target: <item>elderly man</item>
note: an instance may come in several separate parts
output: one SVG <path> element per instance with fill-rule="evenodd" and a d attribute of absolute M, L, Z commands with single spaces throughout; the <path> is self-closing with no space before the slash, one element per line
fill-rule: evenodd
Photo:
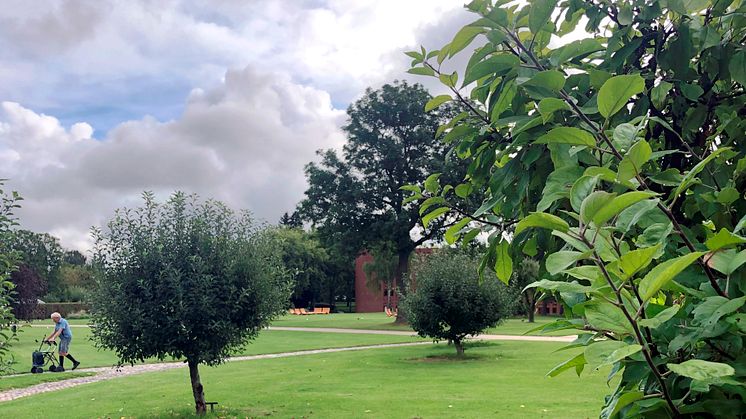
<path fill-rule="evenodd" d="M 72 337 L 72 333 L 69 325 L 66 319 L 62 318 L 59 312 L 55 312 L 50 315 L 55 324 L 55 330 L 47 339 L 47 341 L 52 342 L 58 337 L 60 338 L 59 349 L 59 361 L 60 367 L 56 370 L 60 372 L 64 370 L 64 362 L 65 356 L 73 362 L 72 370 L 75 370 L 80 364 L 73 356 L 69 354 L 69 347 Z"/>

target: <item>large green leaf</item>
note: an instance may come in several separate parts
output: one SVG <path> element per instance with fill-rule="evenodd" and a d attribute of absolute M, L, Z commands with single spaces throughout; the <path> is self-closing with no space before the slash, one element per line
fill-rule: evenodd
<path fill-rule="evenodd" d="M 466 217 L 461 220 L 452 226 L 448 228 L 444 234 L 444 238 L 449 245 L 455 243 L 459 236 L 462 229 L 467 226 L 470 221 L 471 223 L 471 218 Z"/>
<path fill-rule="evenodd" d="M 570 192 L 570 200 L 572 208 L 577 212 L 580 213 L 583 200 L 592 193 L 598 182 L 598 176 L 590 176 L 584 175 L 578 179 L 573 185 Z"/>
<path fill-rule="evenodd" d="M 592 291 L 592 288 L 575 282 L 553 281 L 544 279 L 542 280 L 533 282 L 525 287 L 524 290 L 532 288 L 537 288 L 541 289 L 561 292 L 582 293 L 587 293 Z"/>
<path fill-rule="evenodd" d="M 547 257 L 545 263 L 547 271 L 552 275 L 555 275 L 573 265 L 578 261 L 587 257 L 587 253 L 583 253 L 574 251 L 559 251 L 551 254 Z"/>
<path fill-rule="evenodd" d="M 632 334 L 633 330 L 628 320 L 620 308 L 608 302 L 601 300 L 596 300 L 585 305 L 585 315 L 588 323 L 596 329 L 606 331 L 624 334 Z"/>
<path fill-rule="evenodd" d="M 746 238 L 740 236 L 732 233 L 726 229 L 721 229 L 717 234 L 705 241 L 707 248 L 713 251 L 730 247 L 741 244 L 746 243 Z"/>
<path fill-rule="evenodd" d="M 651 263 L 655 255 L 661 249 L 661 245 L 656 245 L 656 246 L 635 250 L 622 255 L 619 259 L 618 265 L 625 274 L 627 278 L 633 277 L 636 273 L 645 268 Z"/>
<path fill-rule="evenodd" d="M 603 191 L 597 191 L 590 194 L 582 201 L 580 211 L 580 218 L 585 224 L 589 224 L 598 211 L 613 200 L 616 196 L 616 194 Z"/>
<path fill-rule="evenodd" d="M 596 147 L 596 141 L 592 134 L 582 129 L 571 127 L 558 127 L 551 130 L 539 138 L 535 143 L 542 144 L 565 144 L 578 145 L 592 147 Z"/>
<path fill-rule="evenodd" d="M 666 364 L 668 369 L 679 375 L 698 380 L 705 380 L 735 375 L 735 369 L 731 366 L 727 364 L 696 359 L 692 359 L 679 364 L 670 363 Z"/>
<path fill-rule="evenodd" d="M 719 251 L 705 258 L 709 266 L 718 271 L 728 276 L 730 275 L 746 262 L 746 250 L 743 250 L 737 253 L 735 249 L 729 249 L 725 250 Z"/>
<path fill-rule="evenodd" d="M 595 342 L 587 346 L 584 351 L 584 356 L 589 367 L 596 369 L 606 365 L 610 365 L 638 352 L 642 350 L 642 346 L 635 344 L 629 344 L 622 341 L 607 340 Z"/>
<path fill-rule="evenodd" d="M 439 95 L 433 98 L 425 104 L 425 111 L 428 112 L 438 107 L 444 103 L 445 103 L 452 100 L 452 97 L 449 95 L 444 95 Z"/>
<path fill-rule="evenodd" d="M 488 75 L 498 73 L 498 74 L 518 66 L 520 62 L 518 58 L 511 54 L 497 54 L 468 67 L 464 77 L 463 86 L 465 86 Z"/>
<path fill-rule="evenodd" d="M 669 283 L 677 275 L 704 254 L 706 252 L 693 252 L 686 255 L 668 260 L 654 267 L 640 282 L 639 287 L 639 291 L 643 300 L 646 301 L 658 293 L 658 291 Z"/>
<path fill-rule="evenodd" d="M 513 266 L 511 257 L 509 253 L 510 245 L 506 240 L 502 240 L 496 248 L 496 256 L 495 271 L 498 278 L 507 285 L 509 282 L 512 272 Z"/>
<path fill-rule="evenodd" d="M 611 117 L 625 106 L 631 97 L 644 91 L 644 81 L 638 73 L 633 75 L 623 75 L 612 77 L 606 81 L 599 91 L 598 96 L 598 108 L 601 115 L 607 118 Z"/>
<path fill-rule="evenodd" d="M 722 147 L 714 151 L 709 155 L 692 168 L 684 177 L 681 183 L 674 192 L 673 195 L 675 197 L 682 193 L 685 190 L 694 183 L 694 179 L 706 166 L 709 163 L 723 153 L 732 150 L 728 147 Z"/>
<path fill-rule="evenodd" d="M 604 48 L 598 40 L 591 38 L 587 38 L 576 41 L 570 43 L 553 51 L 549 61 L 553 66 L 557 66 L 565 62 L 575 58 L 584 56 L 594 52 L 603 50 Z"/>
<path fill-rule="evenodd" d="M 574 357 L 556 366 L 545 375 L 550 377 L 554 377 L 567 370 L 573 368 L 577 368 L 582 366 L 586 364 L 583 352 Z"/>
<path fill-rule="evenodd" d="M 652 318 L 639 320 L 638 323 L 640 326 L 649 328 L 654 329 L 658 327 L 675 316 L 679 312 L 680 306 L 678 305 L 674 305 L 662 311 Z"/>
<path fill-rule="evenodd" d="M 565 232 L 569 231 L 569 224 L 562 219 L 552 214 L 542 213 L 536 212 L 538 213 L 532 213 L 522 219 L 516 226 L 515 235 L 519 234 L 527 228 L 536 227 L 543 228 Z"/>
<path fill-rule="evenodd" d="M 424 228 L 428 228 L 429 224 L 436 218 L 446 213 L 450 210 L 448 207 L 440 207 L 430 212 L 426 215 L 422 217 L 422 221 Z"/>
<path fill-rule="evenodd" d="M 632 191 L 613 198 L 613 199 L 596 212 L 593 217 L 593 222 L 599 227 L 628 207 L 636 203 L 656 196 L 657 194 L 653 192 L 641 191 Z"/>
<path fill-rule="evenodd" d="M 652 152 L 650 145 L 644 140 L 640 140 L 633 145 L 625 155 L 618 168 L 618 173 L 617 177 L 618 181 L 623 182 L 635 177 L 642 172 L 642 166 L 650 159 Z"/>
<path fill-rule="evenodd" d="M 480 27 L 474 26 L 466 26 L 460 30 L 456 34 L 451 42 L 448 47 L 448 56 L 452 57 L 456 54 L 462 50 L 472 42 L 476 36 L 480 34 L 485 32 L 485 29 Z"/>
<path fill-rule="evenodd" d="M 548 121 L 555 112 L 562 110 L 566 110 L 570 109 L 569 105 L 562 99 L 548 97 L 541 100 L 538 104 L 538 109 L 544 123 Z"/>
<path fill-rule="evenodd" d="M 564 87 L 565 81 L 564 75 L 560 72 L 556 70 L 546 70 L 538 73 L 523 84 L 526 86 L 533 86 L 543 88 L 554 92 L 558 92 Z"/>
<path fill-rule="evenodd" d="M 532 33 L 536 34 L 550 19 L 553 11 L 557 3 L 557 0 L 533 0 L 531 4 L 529 12 L 529 28 Z"/>

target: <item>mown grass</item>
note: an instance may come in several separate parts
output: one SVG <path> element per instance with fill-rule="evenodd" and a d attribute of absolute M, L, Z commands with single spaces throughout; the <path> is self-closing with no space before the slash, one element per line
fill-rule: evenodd
<path fill-rule="evenodd" d="M 383 313 L 336 313 L 327 315 L 286 315 L 273 322 L 273 326 L 327 328 L 342 328 L 376 330 L 387 330 L 408 331 L 412 330 L 409 326 L 395 323 L 395 319 L 387 316 Z M 537 316 L 534 323 L 529 323 L 523 318 L 513 318 L 507 319 L 501 324 L 496 327 L 488 329 L 484 333 L 514 335 L 522 335 L 533 328 L 553 322 L 557 317 Z M 548 335 L 566 335 L 577 334 L 573 331 L 557 331 Z M 531 335 L 539 335 L 539 332 L 532 332 Z"/>
<path fill-rule="evenodd" d="M 361 346 L 388 343 L 411 342 L 421 340 L 417 337 L 377 335 L 281 331 L 263 330 L 257 339 L 250 343 L 241 351 L 237 351 L 234 355 L 249 355 L 352 346 Z M 79 327 L 73 329 L 73 340 L 69 352 L 82 363 L 81 368 L 116 365 L 117 360 L 115 353 L 97 349 L 91 340 L 91 329 Z M 18 335 L 19 340 L 12 345 L 11 353 L 15 361 L 12 368 L 19 373 L 25 373 L 30 371 L 31 365 L 31 353 L 39 348 L 39 344 L 34 340 L 42 340 L 45 333 L 49 334 L 52 330 L 51 325 L 49 329 L 34 327 L 22 328 Z M 151 359 L 147 362 L 158 362 L 158 359 Z M 66 367 L 69 367 L 69 361 L 66 361 Z"/>
<path fill-rule="evenodd" d="M 443 345 L 379 349 L 231 363 L 214 368 L 201 368 L 207 400 L 219 402 L 217 417 L 346 418 L 473 418 L 496 417 L 527 418 L 578 418 L 597 417 L 607 390 L 605 382 L 606 371 L 597 372 L 581 379 L 570 373 L 547 379 L 544 374 L 559 362 L 575 355 L 575 350 L 555 352 L 562 344 L 533 342 L 492 342 L 467 349 L 468 359 L 452 359 L 453 348 Z M 0 407 L 5 417 L 189 417 L 194 414 L 187 369 L 179 369 L 127 377 L 3 403 Z"/>

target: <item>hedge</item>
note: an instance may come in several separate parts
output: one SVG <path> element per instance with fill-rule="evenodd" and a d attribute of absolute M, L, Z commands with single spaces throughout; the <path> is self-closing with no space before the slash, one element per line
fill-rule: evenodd
<path fill-rule="evenodd" d="M 84 311 L 90 311 L 90 303 L 74 302 L 59 302 L 57 303 L 43 303 L 38 304 L 33 313 L 33 319 L 48 319 L 53 312 L 58 312 L 64 317 L 77 312 Z"/>

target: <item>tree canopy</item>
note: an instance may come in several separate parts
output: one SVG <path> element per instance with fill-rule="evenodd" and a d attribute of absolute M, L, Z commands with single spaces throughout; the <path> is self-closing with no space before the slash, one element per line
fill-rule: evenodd
<path fill-rule="evenodd" d="M 459 356 L 464 354 L 463 342 L 466 337 L 477 335 L 487 328 L 496 326 L 500 321 L 510 315 L 514 303 L 506 285 L 500 283 L 495 279 L 481 281 L 477 271 L 478 259 L 464 252 L 444 250 L 420 256 L 413 271 L 413 286 L 402 302 L 402 307 L 408 312 L 408 319 L 412 327 L 420 336 L 452 342 Z"/>
<path fill-rule="evenodd" d="M 441 233 L 443 222 L 421 224 L 417 206 L 406 201 L 403 186 L 413 184 L 424 185 L 430 173 L 439 172 L 448 164 L 445 145 L 433 141 L 438 125 L 454 112 L 448 107 L 427 112 L 423 109 L 432 96 L 420 85 L 411 85 L 405 82 L 394 82 L 376 90 L 368 89 L 362 98 L 347 109 L 348 123 L 343 127 L 348 139 L 340 155 L 334 150 L 319 151 L 321 162 L 307 164 L 306 173 L 309 184 L 305 199 L 299 204 L 298 212 L 318 229 L 319 236 L 325 244 L 334 244 L 344 250 L 348 263 L 361 251 L 382 242 L 393 243 L 397 259 L 396 277 L 400 278 L 407 268 L 410 255 L 417 246 Z M 419 226 L 420 238 L 413 239 L 410 232 Z"/>
<path fill-rule="evenodd" d="M 424 218 L 454 215 L 453 204 L 473 190 L 485 193 L 484 205 L 467 216 L 491 239 L 481 267 L 494 266 L 499 279 L 509 281 L 514 259 L 522 253 L 538 253 L 550 278 L 531 285 L 548 293 L 554 293 L 577 319 L 563 320 L 550 327 L 578 328 L 582 332 L 573 345 L 585 350 L 550 372 L 550 377 L 567 370 L 597 369 L 609 365 L 620 380 L 605 404 L 601 417 L 672 416 L 746 412 L 741 386 L 744 363 L 743 305 L 746 300 L 743 227 L 746 223 L 744 192 L 746 117 L 746 5 L 741 1 L 531 1 L 527 3 L 475 0 L 466 6 L 476 17 L 440 49 L 411 51 L 412 73 L 438 78 L 451 93 L 433 99 L 428 108 L 453 101 L 474 104 L 442 127 L 444 143 L 469 164 L 468 175 L 456 183 L 421 195 Z M 462 72 L 445 72 L 440 65 L 463 51 L 472 55 Z M 469 241 L 477 235 L 472 223 L 452 233 Z"/>
<path fill-rule="evenodd" d="M 154 357 L 162 360 L 168 357 L 187 360 L 197 413 L 205 413 L 204 394 L 198 371 L 198 364 L 215 365 L 252 339 L 276 316 L 285 310 L 290 292 L 290 284 L 282 264 L 280 248 L 274 236 L 255 223 L 247 213 L 237 214 L 218 201 L 200 201 L 195 197 L 176 192 L 166 203 L 158 204 L 151 193 L 144 193 L 144 205 L 140 208 L 119 210 L 104 230 L 95 232 L 94 262 L 99 273 L 92 309 L 93 336 L 99 347 L 114 350 L 122 363 L 132 363 Z"/>

